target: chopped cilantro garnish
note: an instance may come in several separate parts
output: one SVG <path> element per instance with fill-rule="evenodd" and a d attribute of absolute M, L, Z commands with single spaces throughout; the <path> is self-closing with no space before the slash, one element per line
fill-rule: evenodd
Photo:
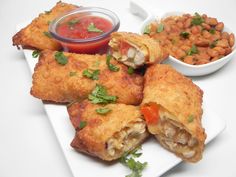
<path fill-rule="evenodd" d="M 71 71 L 69 74 L 70 77 L 74 76 L 78 73 L 75 71 Z"/>
<path fill-rule="evenodd" d="M 198 53 L 198 49 L 197 49 L 196 45 L 192 45 L 192 47 L 187 51 L 187 55 L 191 55 L 196 54 Z"/>
<path fill-rule="evenodd" d="M 151 30 L 150 29 L 150 25 L 147 25 L 144 29 L 143 34 L 150 34 Z"/>
<path fill-rule="evenodd" d="M 210 44 L 210 48 L 212 48 L 216 47 L 217 41 L 219 40 L 215 40 Z"/>
<path fill-rule="evenodd" d="M 184 38 L 184 39 L 188 39 L 190 34 L 190 33 L 184 31 L 180 33 L 180 36 Z"/>
<path fill-rule="evenodd" d="M 52 38 L 52 36 L 49 32 L 45 31 L 42 33 L 49 38 Z"/>
<path fill-rule="evenodd" d="M 68 63 L 68 59 L 64 54 L 63 52 L 59 52 L 57 51 L 54 56 L 56 61 L 58 61 L 56 62 L 62 65 L 64 65 Z"/>
<path fill-rule="evenodd" d="M 141 157 L 142 153 L 138 153 L 136 152 L 140 149 L 136 149 L 132 151 L 128 153 L 129 152 L 124 153 L 122 157 L 120 158 L 120 162 L 124 165 L 128 167 L 132 172 L 131 174 L 125 176 L 128 177 L 141 177 L 142 175 L 142 171 L 146 168 L 147 164 L 147 162 L 142 163 L 142 162 L 135 160 L 135 158 Z"/>
<path fill-rule="evenodd" d="M 67 22 L 67 23 L 69 27 L 72 27 L 78 23 L 79 23 L 79 19 L 73 19 Z"/>
<path fill-rule="evenodd" d="M 96 109 L 96 112 L 99 114 L 104 115 L 112 111 L 110 110 L 112 109 L 107 108 L 103 107 L 105 108 L 100 108 Z"/>
<path fill-rule="evenodd" d="M 116 72 L 119 71 L 119 67 L 116 66 L 110 63 L 111 58 L 112 59 L 111 55 L 107 55 L 106 61 L 107 67 L 108 65 L 109 70 Z"/>
<path fill-rule="evenodd" d="M 80 121 L 79 128 L 78 126 L 79 130 L 80 130 L 84 128 L 87 124 L 87 122 L 85 121 Z"/>
<path fill-rule="evenodd" d="M 83 71 L 83 76 L 84 76 L 93 80 L 97 80 L 100 78 L 98 77 L 100 73 L 100 69 L 99 71 L 98 69 L 93 71 L 94 70 L 87 69 Z"/>
<path fill-rule="evenodd" d="M 192 115 L 191 114 L 188 118 L 188 122 L 190 123 L 194 121 L 194 116 Z"/>
<path fill-rule="evenodd" d="M 91 102 L 95 104 L 99 104 L 103 103 L 106 104 L 116 102 L 117 98 L 117 96 L 112 96 L 107 94 L 107 91 L 105 87 L 101 85 L 97 84 L 94 90 L 93 90 L 91 94 L 89 94 L 88 98 Z"/>
<path fill-rule="evenodd" d="M 194 17 L 192 19 L 191 24 L 194 25 L 201 25 L 204 21 L 204 19 L 196 12 Z"/>
<path fill-rule="evenodd" d="M 159 33 L 163 31 L 164 29 L 164 25 L 163 24 L 159 24 L 157 29 L 157 33 Z"/>
<path fill-rule="evenodd" d="M 40 51 L 36 50 L 35 49 L 32 53 L 32 57 L 35 58 L 36 58 L 40 55 Z"/>
<path fill-rule="evenodd" d="M 129 66 L 128 69 L 128 74 L 130 74 L 130 75 L 134 73 L 134 68 Z"/>
<path fill-rule="evenodd" d="M 209 33 L 214 34 L 215 34 L 215 29 L 211 28 L 209 31 Z"/>
<path fill-rule="evenodd" d="M 88 32 L 93 32 L 102 33 L 104 32 L 100 29 L 96 28 L 95 24 L 94 23 L 90 23 L 87 28 Z"/>

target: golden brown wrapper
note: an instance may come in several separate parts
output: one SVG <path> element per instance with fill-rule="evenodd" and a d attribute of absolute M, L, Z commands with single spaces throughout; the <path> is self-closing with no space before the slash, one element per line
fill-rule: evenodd
<path fill-rule="evenodd" d="M 168 65 L 161 65 L 157 64 L 152 66 L 148 68 L 145 74 L 144 99 L 143 97 L 142 105 L 150 103 L 156 103 L 160 108 L 160 119 L 156 125 L 149 124 L 148 126 L 150 133 L 154 134 L 159 140 L 162 145 L 169 150 L 173 152 L 184 160 L 191 162 L 195 162 L 201 159 L 205 141 L 206 135 L 201 123 L 202 112 L 202 101 L 203 91 L 188 78 L 179 73 L 175 69 Z M 181 149 L 182 153 L 175 151 L 177 148 Z M 194 154 L 191 150 L 195 150 Z M 178 144 L 181 147 L 177 147 Z M 167 145 L 173 143 L 169 146 Z"/>
<path fill-rule="evenodd" d="M 60 1 L 49 11 L 44 12 L 46 13 L 42 13 L 36 18 L 28 25 L 15 34 L 12 39 L 13 41 L 13 45 L 19 46 L 20 45 L 24 48 L 30 48 L 40 50 L 48 49 L 53 50 L 59 50 L 62 46 L 55 40 L 52 37 L 48 36 L 49 24 L 57 17 L 64 14 L 65 13 L 76 9 L 78 6 L 66 3 Z"/>
<path fill-rule="evenodd" d="M 136 48 L 140 51 L 142 51 L 146 56 L 145 55 L 145 60 L 143 64 L 148 64 L 159 63 L 166 59 L 168 55 L 167 54 L 164 50 L 159 44 L 159 42 L 145 35 L 140 35 L 135 33 L 127 32 L 115 32 L 111 34 L 111 40 L 109 44 L 111 47 L 113 52 L 116 50 L 121 50 L 120 47 L 120 43 L 122 42 L 127 43 Z M 121 62 L 125 63 L 127 62 L 123 61 Z"/>
<path fill-rule="evenodd" d="M 71 121 L 73 125 L 76 129 L 76 133 L 74 138 L 71 144 L 71 146 L 77 150 L 88 154 L 94 156 L 98 157 L 103 160 L 109 161 L 117 159 L 121 157 L 124 153 L 132 150 L 138 147 L 144 140 L 148 135 L 145 122 L 142 117 L 138 107 L 129 105 L 121 104 L 110 104 L 103 106 L 104 105 L 93 104 L 87 100 L 80 103 L 74 103 L 68 107 L 68 112 L 70 116 Z M 111 111 L 103 115 L 97 113 L 96 110 L 100 108 L 107 108 Z M 82 122 L 86 125 L 80 130 L 80 124 Z"/>
<path fill-rule="evenodd" d="M 127 66 L 119 63 L 115 60 L 111 60 L 111 63 L 119 67 L 119 71 L 115 72 L 109 70 L 106 61 L 106 55 L 94 55 L 80 54 L 68 53 L 64 52 L 64 54 L 68 59 L 68 63 L 64 65 L 59 64 L 55 59 L 55 51 L 46 50 L 42 51 L 38 62 L 35 67 L 33 77 L 33 84 L 31 90 L 31 94 L 39 99 L 56 102 L 63 103 L 76 101 L 87 98 L 94 88 L 95 88 L 96 84 L 100 84 L 106 88 L 109 95 L 118 96 L 117 102 L 120 103 L 136 105 L 140 104 L 142 100 L 143 82 L 143 77 L 139 75 L 135 74 L 129 75 Z M 82 75 L 85 69 L 99 70 L 98 80 L 93 80 Z"/>

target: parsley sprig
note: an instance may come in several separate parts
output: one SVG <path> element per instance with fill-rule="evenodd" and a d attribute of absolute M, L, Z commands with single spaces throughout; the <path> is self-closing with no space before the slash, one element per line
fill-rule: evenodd
<path fill-rule="evenodd" d="M 151 31 L 150 26 L 151 25 L 147 25 L 144 29 L 143 34 L 150 34 Z"/>
<path fill-rule="evenodd" d="M 111 109 L 104 107 L 100 108 L 97 108 L 96 111 L 98 114 L 105 115 L 110 112 L 111 112 Z"/>
<path fill-rule="evenodd" d="M 35 49 L 32 53 L 32 57 L 35 58 L 36 58 L 40 55 L 40 51 L 36 50 Z"/>
<path fill-rule="evenodd" d="M 90 69 L 87 69 L 83 71 L 83 76 L 89 78 L 93 80 L 98 80 L 99 78 L 100 70 L 99 69 L 95 70 L 94 71 Z"/>
<path fill-rule="evenodd" d="M 87 122 L 85 121 L 80 121 L 78 128 L 78 130 L 80 130 L 87 126 Z"/>
<path fill-rule="evenodd" d="M 105 87 L 101 85 L 97 84 L 96 85 L 96 86 L 94 90 L 93 90 L 91 94 L 89 94 L 88 98 L 92 103 L 97 104 L 106 104 L 116 102 L 117 98 L 117 96 L 112 96 L 107 94 L 107 91 Z"/>
<path fill-rule="evenodd" d="M 90 23 L 87 28 L 88 32 L 92 32 L 103 33 L 103 31 L 102 30 L 97 28 L 94 23 Z"/>
<path fill-rule="evenodd" d="M 204 19 L 196 12 L 195 11 L 195 15 L 192 19 L 191 24 L 194 25 L 201 25 L 204 21 Z"/>
<path fill-rule="evenodd" d="M 73 19 L 67 22 L 67 23 L 70 28 L 74 27 L 77 23 L 79 23 L 80 20 L 78 19 Z"/>
<path fill-rule="evenodd" d="M 135 158 L 137 158 L 141 156 L 143 154 L 137 151 L 141 150 L 140 149 L 140 147 L 133 150 L 134 151 L 124 153 L 122 157 L 120 158 L 120 162 L 124 165 L 128 167 L 132 172 L 131 174 L 125 176 L 128 177 L 140 177 L 142 176 L 142 172 L 146 167 L 147 166 L 147 162 L 142 163 L 142 162 L 135 160 Z"/>
<path fill-rule="evenodd" d="M 157 29 L 157 33 L 159 33 L 163 31 L 164 29 L 164 25 L 163 24 L 159 24 Z"/>
<path fill-rule="evenodd" d="M 198 49 L 197 49 L 196 45 L 192 45 L 192 47 L 187 51 L 187 55 L 191 55 L 196 54 L 198 53 Z"/>
<path fill-rule="evenodd" d="M 111 55 L 108 54 L 106 59 L 106 63 L 109 69 L 110 70 L 115 72 L 119 71 L 119 67 L 116 66 L 110 63 L 111 58 L 112 59 Z"/>
<path fill-rule="evenodd" d="M 64 65 L 68 63 L 68 59 L 64 54 L 63 52 L 59 52 L 57 51 L 54 56 L 56 61 L 58 61 L 56 62 L 62 65 Z"/>
<path fill-rule="evenodd" d="M 184 39 L 188 39 L 190 34 L 191 33 L 185 32 L 187 31 L 182 31 L 180 34 L 180 36 L 184 38 Z"/>

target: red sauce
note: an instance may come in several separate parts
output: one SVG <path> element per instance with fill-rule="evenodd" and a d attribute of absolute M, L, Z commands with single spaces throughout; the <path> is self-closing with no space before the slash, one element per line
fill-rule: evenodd
<path fill-rule="evenodd" d="M 112 23 L 109 21 L 101 17 L 95 16 L 85 16 L 81 17 L 77 15 L 70 18 L 65 19 L 57 28 L 57 33 L 61 36 L 68 38 L 75 39 L 86 39 L 95 37 L 100 35 L 111 30 L 112 28 Z M 94 31 L 95 29 L 95 33 Z"/>

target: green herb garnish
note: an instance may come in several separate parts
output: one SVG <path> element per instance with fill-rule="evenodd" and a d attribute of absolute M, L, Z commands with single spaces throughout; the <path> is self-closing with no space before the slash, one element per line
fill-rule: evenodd
<path fill-rule="evenodd" d="M 191 24 L 194 25 L 201 25 L 204 21 L 204 19 L 196 12 L 194 17 L 192 19 Z"/>
<path fill-rule="evenodd" d="M 106 104 L 116 102 L 117 98 L 117 96 L 112 96 L 107 94 L 107 91 L 105 87 L 101 85 L 97 84 L 96 85 L 96 86 L 94 90 L 93 90 L 91 94 L 89 94 L 88 98 L 92 103 L 97 104 L 102 104 L 100 103 Z"/>
<path fill-rule="evenodd" d="M 132 75 L 134 72 L 134 68 L 129 66 L 128 69 L 128 74 Z"/>
<path fill-rule="evenodd" d="M 214 40 L 210 45 L 209 47 L 212 48 L 216 47 L 216 45 L 218 40 Z"/>
<path fill-rule="evenodd" d="M 42 33 L 49 38 L 52 38 L 52 36 L 49 32 L 45 31 Z"/>
<path fill-rule="evenodd" d="M 56 62 L 62 65 L 64 65 L 68 63 L 68 59 L 64 54 L 63 52 L 59 52 L 57 51 L 54 56 L 56 61 L 58 61 Z"/>
<path fill-rule="evenodd" d="M 98 77 L 100 73 L 100 69 L 99 71 L 98 69 L 93 71 L 94 70 L 87 69 L 83 71 L 83 76 L 84 76 L 93 80 L 97 80 L 100 78 Z"/>
<path fill-rule="evenodd" d="M 72 70 L 69 74 L 70 77 L 74 76 L 78 73 L 75 71 L 73 72 Z"/>
<path fill-rule="evenodd" d="M 95 110 L 97 111 L 96 112 L 99 114 L 104 115 L 112 111 L 110 110 L 112 109 L 106 108 L 99 108 Z"/>
<path fill-rule="evenodd" d="M 47 21 L 47 24 L 50 25 L 51 21 Z"/>
<path fill-rule="evenodd" d="M 159 33 L 163 31 L 164 29 L 164 25 L 163 24 L 159 24 L 157 29 L 157 33 Z"/>
<path fill-rule="evenodd" d="M 208 31 L 210 32 L 208 33 L 215 34 L 215 32 L 216 30 L 212 28 Z"/>
<path fill-rule="evenodd" d="M 95 24 L 94 23 L 90 23 L 88 27 L 87 28 L 88 32 L 93 32 L 102 33 L 104 32 L 100 29 L 96 28 Z"/>
<path fill-rule="evenodd" d="M 146 168 L 147 164 L 147 162 L 141 163 L 143 162 L 137 161 L 134 159 L 137 158 L 141 156 L 142 154 L 143 153 L 138 153 L 136 152 L 140 149 L 136 149 L 128 153 L 127 152 L 123 154 L 124 155 L 120 158 L 120 162 L 124 165 L 128 167 L 132 172 L 131 174 L 125 176 L 128 177 L 141 177 L 142 175 L 142 171 Z"/>
<path fill-rule="evenodd" d="M 78 23 L 79 23 L 80 20 L 78 19 L 73 19 L 67 22 L 67 23 L 69 27 L 72 27 Z"/>
<path fill-rule="evenodd" d="M 35 58 L 36 58 L 40 55 L 40 51 L 36 50 L 35 49 L 32 53 L 32 57 Z"/>
<path fill-rule="evenodd" d="M 192 115 L 191 114 L 188 118 L 188 122 L 190 123 L 194 121 L 194 116 Z"/>
<path fill-rule="evenodd" d="M 144 29 L 143 34 L 150 34 L 151 30 L 150 29 L 150 25 L 147 25 Z"/>
<path fill-rule="evenodd" d="M 196 54 L 198 53 L 198 49 L 197 49 L 196 45 L 192 45 L 192 47 L 187 51 L 187 55 L 191 55 Z"/>
<path fill-rule="evenodd" d="M 79 130 L 80 130 L 84 128 L 87 124 L 87 122 L 85 121 L 80 121 L 79 128 L 78 126 Z"/>
<path fill-rule="evenodd" d="M 116 66 L 110 63 L 111 58 L 112 59 L 111 55 L 107 55 L 106 59 L 106 63 L 109 69 L 110 70 L 115 72 L 119 71 L 119 67 Z"/>
<path fill-rule="evenodd" d="M 188 39 L 190 34 L 190 33 L 184 31 L 180 33 L 180 36 L 184 38 L 184 39 Z"/>

